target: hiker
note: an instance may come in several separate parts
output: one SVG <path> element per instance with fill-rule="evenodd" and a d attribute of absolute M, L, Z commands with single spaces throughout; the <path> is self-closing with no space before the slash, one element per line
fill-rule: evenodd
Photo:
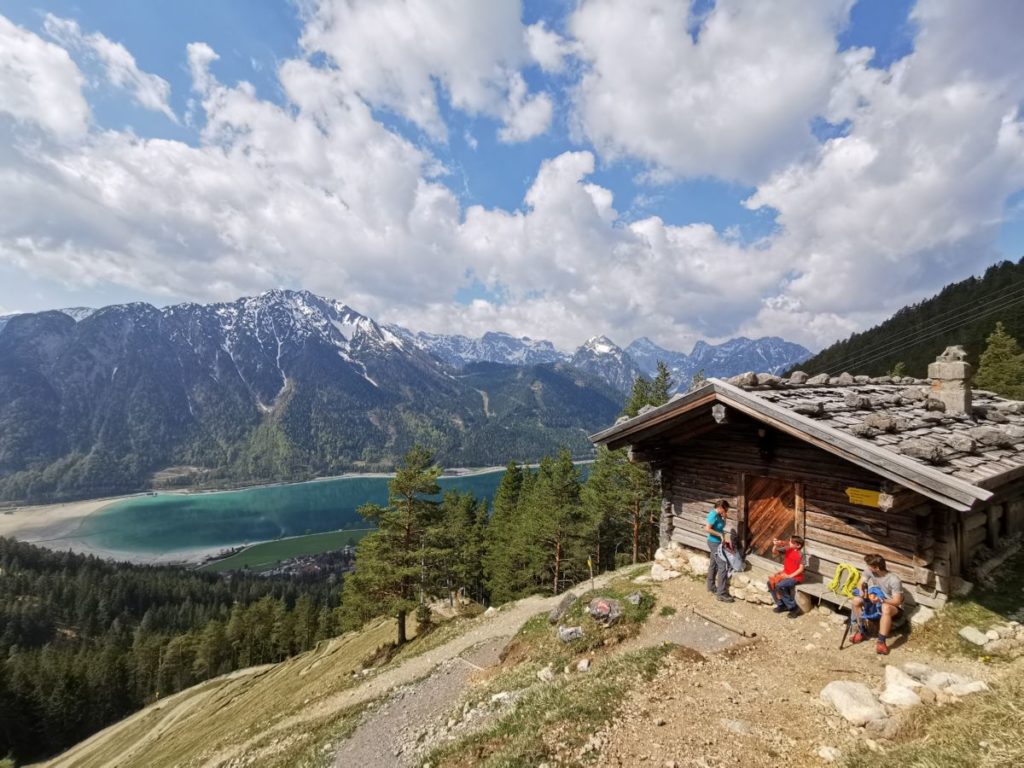
<path fill-rule="evenodd" d="M 872 575 L 861 585 L 860 596 L 853 597 L 852 620 L 858 623 L 858 629 L 850 639 L 851 644 L 861 643 L 865 638 L 864 625 L 860 617 L 869 612 L 865 601 L 875 602 L 880 610 L 879 627 L 875 649 L 878 654 L 885 655 L 889 653 L 887 639 L 895 618 L 899 616 L 902 610 L 903 598 L 903 587 L 900 579 L 887 571 L 884 558 L 876 554 L 869 554 L 864 559 Z"/>
<path fill-rule="evenodd" d="M 728 517 L 729 505 L 727 501 L 723 499 L 716 502 L 715 507 L 707 514 L 705 529 L 707 533 L 707 540 L 709 551 L 709 562 L 707 574 L 707 591 L 715 594 L 718 600 L 724 602 L 734 602 L 733 598 L 728 594 L 728 570 L 718 557 L 718 551 L 724 541 L 724 533 Z"/>
<path fill-rule="evenodd" d="M 804 539 L 796 534 L 785 540 L 773 539 L 772 554 L 784 553 L 783 568 L 769 579 L 770 590 L 775 603 L 774 612 L 779 613 L 788 612 L 788 618 L 793 619 L 798 618 L 801 614 L 795 599 L 795 589 L 797 585 L 803 582 L 804 564 L 803 551 Z"/>

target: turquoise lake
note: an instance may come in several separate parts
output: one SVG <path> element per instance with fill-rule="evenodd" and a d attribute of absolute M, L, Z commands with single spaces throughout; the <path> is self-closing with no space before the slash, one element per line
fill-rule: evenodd
<path fill-rule="evenodd" d="M 104 548 L 121 551 L 160 554 L 195 548 L 224 547 L 310 533 L 367 527 L 356 509 L 366 503 L 387 504 L 389 477 L 356 476 L 334 479 L 222 492 L 144 496 L 124 500 L 86 518 L 76 535 Z M 469 491 L 479 498 L 491 499 L 503 475 L 503 469 L 469 475 L 442 477 L 440 483 L 443 490 Z"/>

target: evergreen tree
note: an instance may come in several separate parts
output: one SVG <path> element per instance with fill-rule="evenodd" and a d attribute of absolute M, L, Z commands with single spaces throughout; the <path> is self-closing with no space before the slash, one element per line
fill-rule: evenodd
<path fill-rule="evenodd" d="M 1008 398 L 1024 399 L 1024 352 L 1014 337 L 1007 333 L 1002 322 L 997 322 L 994 331 L 987 337 L 987 345 L 981 356 L 978 372 L 973 380 L 979 388 L 990 390 Z"/>
<path fill-rule="evenodd" d="M 671 396 L 671 391 L 673 384 L 670 372 L 666 364 L 662 360 L 657 360 L 657 372 L 653 380 L 650 385 L 646 404 L 658 407 L 668 402 Z"/>
<path fill-rule="evenodd" d="M 651 398 L 651 382 L 641 375 L 634 380 L 632 389 L 622 414 L 631 418 L 637 416 L 641 408 L 648 404 Z"/>
<path fill-rule="evenodd" d="M 440 521 L 440 504 L 432 498 L 441 492 L 437 481 L 441 473 L 429 451 L 416 445 L 405 457 L 389 487 L 389 504 L 385 507 L 371 504 L 365 505 L 358 510 L 365 519 L 375 525 L 377 530 L 364 538 L 358 546 L 355 576 L 345 582 L 343 605 L 350 600 L 364 607 L 376 605 L 376 612 L 394 616 L 397 621 L 397 645 L 407 642 L 406 615 L 425 599 L 424 590 L 427 585 L 426 563 L 441 559 L 434 546 L 435 536 L 433 529 Z"/>
<path fill-rule="evenodd" d="M 564 448 L 554 460 L 548 457 L 542 459 L 532 493 L 531 537 L 534 543 L 531 553 L 535 572 L 539 564 L 552 590 L 552 594 L 558 594 L 566 580 L 586 573 L 586 562 L 596 529 L 596 522 L 580 502 L 581 489 L 579 472 L 573 463 L 569 451 Z"/>
<path fill-rule="evenodd" d="M 486 533 L 483 567 L 485 583 L 492 602 L 500 604 L 514 598 L 517 592 L 519 543 L 517 534 L 520 500 L 524 484 L 524 475 L 530 475 L 514 461 L 509 463 L 493 498 L 491 518 Z"/>
<path fill-rule="evenodd" d="M 647 541 L 647 557 L 651 556 L 649 542 L 657 535 L 657 516 L 660 509 L 660 493 L 647 464 L 638 462 L 630 462 L 625 448 L 611 451 L 601 446 L 582 492 L 582 499 L 590 517 L 598 521 L 599 561 L 602 567 L 615 568 L 614 556 L 616 548 L 624 542 L 629 548 L 632 563 L 638 563 L 642 544 Z"/>
<path fill-rule="evenodd" d="M 687 391 L 693 391 L 703 386 L 707 383 L 707 377 L 705 376 L 704 369 L 701 369 L 692 375 L 690 384 Z"/>

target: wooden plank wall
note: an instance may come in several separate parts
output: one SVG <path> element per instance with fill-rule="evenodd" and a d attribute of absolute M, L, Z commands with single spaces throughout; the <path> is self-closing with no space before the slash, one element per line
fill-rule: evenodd
<path fill-rule="evenodd" d="M 863 567 L 864 554 L 880 553 L 920 603 L 941 604 L 950 590 L 950 579 L 960 571 L 951 565 L 956 514 L 909 490 L 894 491 L 895 503 L 889 511 L 851 504 L 845 492 L 847 486 L 881 491 L 884 479 L 780 432 L 765 438 L 758 437 L 758 424 L 738 414 L 730 414 L 730 423 L 682 443 L 670 434 L 660 436 L 660 448 L 671 457 L 661 460 L 663 493 L 671 506 L 671 538 L 681 544 L 707 551 L 704 521 L 715 500 L 725 498 L 737 511 L 730 515 L 730 526 L 739 525 L 742 533 L 743 475 L 774 476 L 798 482 L 800 491 L 795 520 L 802 521 L 810 572 L 830 580 L 839 561 Z M 770 454 L 760 450 L 770 445 Z"/>

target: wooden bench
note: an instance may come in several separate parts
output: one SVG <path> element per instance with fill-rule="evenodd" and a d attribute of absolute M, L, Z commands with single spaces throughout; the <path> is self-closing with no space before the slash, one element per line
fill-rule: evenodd
<path fill-rule="evenodd" d="M 816 601 L 816 606 L 823 602 L 833 605 L 838 609 L 852 608 L 852 599 L 832 592 L 823 581 L 818 583 L 807 583 L 796 585 L 797 594 L 803 594 Z M 911 607 L 913 603 L 908 602 L 900 613 L 896 617 L 893 622 L 893 629 L 900 629 L 907 620 L 907 608 Z"/>

